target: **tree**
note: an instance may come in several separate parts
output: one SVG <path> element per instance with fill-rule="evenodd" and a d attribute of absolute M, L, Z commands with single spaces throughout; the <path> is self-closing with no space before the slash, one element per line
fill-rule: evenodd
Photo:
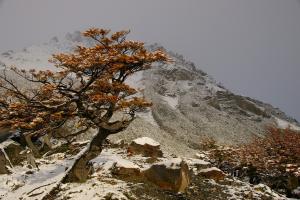
<path fill-rule="evenodd" d="M 102 142 L 110 135 L 124 130 L 134 119 L 136 111 L 152 105 L 143 98 L 136 96 L 137 90 L 126 84 L 125 80 L 136 72 L 149 69 L 154 62 L 168 62 L 168 58 L 162 50 L 150 51 L 145 48 L 144 43 L 125 39 L 130 31 L 123 31 L 112 33 L 108 30 L 93 28 L 84 32 L 83 35 L 93 40 L 95 45 L 89 47 L 83 46 L 77 46 L 75 51 L 69 54 L 63 53 L 54 55 L 50 61 L 57 67 L 59 71 L 38 71 L 32 70 L 28 71 L 5 67 L 0 76 L 0 88 L 4 94 L 0 101 L 0 127 L 8 127 L 13 130 L 19 130 L 24 136 L 27 144 L 33 151 L 35 155 L 39 155 L 38 150 L 32 142 L 32 138 L 51 134 L 54 130 L 63 126 L 67 121 L 76 120 L 80 127 L 80 131 L 71 135 L 72 137 L 83 133 L 91 128 L 97 128 L 97 133 L 91 140 L 86 150 L 75 163 L 66 179 L 70 181 L 84 181 L 88 176 L 88 162 L 102 152 Z M 16 76 L 34 84 L 30 86 L 22 87 L 12 78 Z M 116 112 L 123 117 L 114 120 Z"/>

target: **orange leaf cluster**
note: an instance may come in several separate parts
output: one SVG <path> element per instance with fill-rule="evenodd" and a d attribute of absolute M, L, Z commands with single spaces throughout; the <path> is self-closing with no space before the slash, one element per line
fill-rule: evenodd
<path fill-rule="evenodd" d="M 134 73 L 150 68 L 153 63 L 158 62 L 166 63 L 170 60 L 162 50 L 151 51 L 147 50 L 142 42 L 127 40 L 126 37 L 130 31 L 121 31 L 113 33 L 109 30 L 93 28 L 84 32 L 83 35 L 94 41 L 93 46 L 77 46 L 74 52 L 70 53 L 60 53 L 53 55 L 51 61 L 59 68 L 59 72 L 28 70 L 20 70 L 15 67 L 9 70 L 18 76 L 34 84 L 34 87 L 24 89 L 15 84 L 6 74 L 0 75 L 0 89 L 4 90 L 9 98 L 0 100 L 0 126 L 10 126 L 15 129 L 19 129 L 23 132 L 38 132 L 41 130 L 51 130 L 59 127 L 67 121 L 76 117 L 84 121 L 87 126 L 99 127 L 105 124 L 107 125 L 115 112 L 119 111 L 123 111 L 133 117 L 135 112 L 140 109 L 151 106 L 145 99 L 134 97 L 137 91 L 125 83 L 126 79 Z M 131 121 L 126 121 L 126 123 L 116 123 L 121 124 L 120 128 Z M 114 132 L 117 130 L 114 124 Z"/>

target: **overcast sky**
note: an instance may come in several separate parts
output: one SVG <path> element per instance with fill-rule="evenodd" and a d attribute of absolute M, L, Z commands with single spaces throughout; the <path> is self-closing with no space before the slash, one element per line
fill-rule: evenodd
<path fill-rule="evenodd" d="M 41 43 L 47 41 L 54 36 L 61 36 L 68 32 L 72 32 L 76 30 L 83 30 L 91 26 L 109 28 L 113 30 L 132 29 L 131 38 L 145 41 L 149 43 L 159 42 L 169 49 L 182 54 L 202 69 L 212 75 L 226 87 L 237 93 L 255 98 L 270 103 L 286 112 L 300 121 L 300 0 L 294 0 L 106 0 L 0 0 L 0 51 L 5 51 L 11 49 L 19 49 L 28 45 Z"/>

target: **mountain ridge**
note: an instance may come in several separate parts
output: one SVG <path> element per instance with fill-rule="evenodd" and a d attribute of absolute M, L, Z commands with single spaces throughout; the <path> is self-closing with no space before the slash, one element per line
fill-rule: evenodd
<path fill-rule="evenodd" d="M 174 62 L 164 65 L 157 64 L 150 69 L 142 73 L 138 73 L 129 78 L 127 82 L 128 84 L 141 89 L 140 95 L 144 95 L 148 99 L 153 102 L 152 108 L 144 113 L 141 112 L 137 114 L 141 118 L 131 130 L 137 129 L 143 133 L 143 127 L 150 125 L 149 130 L 154 127 L 165 135 L 165 141 L 160 138 L 152 131 L 148 131 L 148 136 L 153 137 L 160 142 L 168 142 L 173 145 L 186 146 L 184 149 L 196 150 L 202 139 L 207 137 L 211 137 L 221 144 L 228 144 L 233 145 L 248 142 L 255 136 L 262 136 L 266 133 L 265 126 L 277 126 L 283 128 L 289 127 L 298 130 L 300 126 L 296 120 L 288 116 L 279 109 L 255 99 L 235 94 L 218 83 L 214 79 L 191 62 L 185 60 L 183 56 L 173 52 L 166 50 Z M 4 52 L 0 56 L 0 64 L 7 66 L 14 65 L 18 67 L 27 69 L 39 66 L 41 70 L 46 69 L 57 70 L 54 66 L 47 61 L 53 53 L 72 51 L 75 46 L 80 45 L 92 45 L 92 42 L 84 38 L 79 31 L 73 33 L 69 33 L 63 38 L 53 37 L 49 42 L 39 45 L 34 45 L 17 52 L 11 51 Z M 132 132 L 125 131 L 124 137 L 129 140 L 134 138 Z M 150 49 L 164 48 L 156 44 L 147 46 Z M 173 149 L 176 154 L 178 150 Z"/>

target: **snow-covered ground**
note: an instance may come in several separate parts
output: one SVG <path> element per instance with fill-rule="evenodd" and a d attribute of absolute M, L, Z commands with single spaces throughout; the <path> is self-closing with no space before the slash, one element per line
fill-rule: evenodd
<path fill-rule="evenodd" d="M 63 156 L 60 158 L 58 153 L 51 161 L 50 158 L 46 159 L 39 160 L 39 170 L 35 169 L 30 169 L 26 167 L 16 166 L 12 169 L 12 174 L 4 175 L 0 175 L 0 199 L 12 200 L 15 199 L 24 199 L 22 200 L 31 199 L 40 199 L 44 195 L 64 176 L 66 167 L 69 166 L 72 161 L 70 160 L 65 160 Z"/>

